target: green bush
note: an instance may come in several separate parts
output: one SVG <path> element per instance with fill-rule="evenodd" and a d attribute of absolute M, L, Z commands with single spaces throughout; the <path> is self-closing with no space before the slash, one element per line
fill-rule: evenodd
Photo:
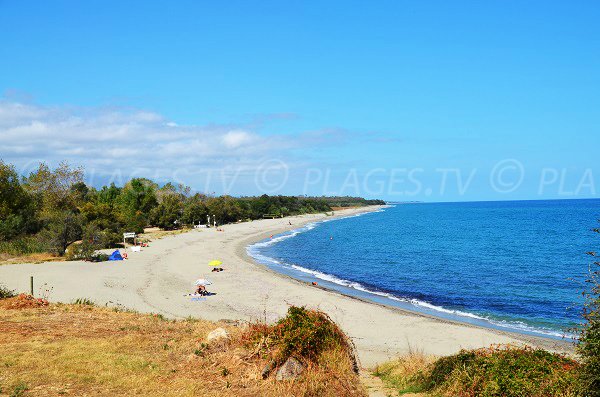
<path fill-rule="evenodd" d="M 16 296 L 16 295 L 15 291 L 9 289 L 3 285 L 0 285 L 0 299 L 10 298 Z"/>
<path fill-rule="evenodd" d="M 332 362 L 336 363 L 348 359 L 346 363 L 350 364 L 354 372 L 358 374 L 358 365 L 354 352 L 354 347 L 351 341 L 327 315 L 321 312 L 293 306 L 288 309 L 288 314 L 274 325 L 268 325 L 264 322 L 250 323 L 241 338 L 244 344 L 253 351 L 252 355 L 268 360 L 268 364 L 263 368 L 262 377 L 266 379 L 273 370 L 284 363 L 288 358 L 293 357 L 307 364 L 311 365 L 328 367 Z"/>
<path fill-rule="evenodd" d="M 590 397 L 600 397 L 600 263 L 597 252 L 587 252 L 593 259 L 593 263 L 587 281 L 590 285 L 590 289 L 584 293 L 585 299 L 585 303 L 582 315 L 584 319 L 584 323 L 580 330 L 580 335 L 578 347 L 578 351 L 583 361 L 583 365 L 581 373 L 581 390 L 583 396 Z M 600 233 L 600 229 L 594 229 L 593 232 Z"/>
<path fill-rule="evenodd" d="M 40 239 L 34 236 L 24 236 L 8 241 L 0 241 L 0 253 L 4 253 L 15 256 L 46 252 L 48 251 L 48 246 Z"/>
<path fill-rule="evenodd" d="M 549 352 L 545 350 L 526 347 L 494 346 L 488 349 L 462 350 L 457 354 L 433 360 L 420 354 L 415 354 L 378 366 L 375 375 L 380 377 L 388 387 L 395 389 L 400 394 L 411 392 L 422 392 L 429 396 L 494 397 L 572 397 L 579 396 L 579 371 L 581 367 L 577 362 L 562 355 Z"/>
<path fill-rule="evenodd" d="M 90 259 L 91 262 L 101 262 L 108 261 L 109 255 L 104 253 L 95 253 Z"/>
<path fill-rule="evenodd" d="M 572 396 L 576 395 L 579 364 L 564 356 L 541 349 L 505 347 L 492 348 L 469 351 L 464 350 L 452 356 L 441 358 L 434 363 L 428 373 L 423 374 L 422 381 L 425 390 L 432 391 L 438 391 L 446 394 L 485 397 L 513 397 L 528 396 L 533 397 Z"/>
<path fill-rule="evenodd" d="M 600 321 L 597 319 L 587 326 L 578 346 L 578 351 L 583 359 L 583 367 L 581 373 L 581 380 L 582 394 L 587 397 L 596 397 L 600 396 Z"/>
<path fill-rule="evenodd" d="M 288 309 L 286 317 L 282 318 L 275 326 L 273 332 L 274 339 L 279 348 L 279 352 L 276 361 L 281 362 L 285 361 L 288 357 L 293 356 L 310 360 L 317 361 L 319 356 L 324 350 L 341 347 L 350 353 L 352 349 L 346 336 L 334 322 L 325 314 L 321 312 L 307 309 L 303 307 L 297 307 L 293 306 Z"/>
<path fill-rule="evenodd" d="M 461 350 L 459 353 L 454 355 L 440 358 L 434 363 L 431 370 L 427 375 L 423 377 L 423 385 L 425 389 L 432 389 L 439 385 L 442 385 L 452 374 L 457 368 L 464 368 L 471 367 L 477 356 L 475 351 Z"/>

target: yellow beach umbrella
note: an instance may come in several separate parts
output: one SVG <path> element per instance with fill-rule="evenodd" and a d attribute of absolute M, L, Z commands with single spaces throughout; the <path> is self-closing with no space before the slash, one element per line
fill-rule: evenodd
<path fill-rule="evenodd" d="M 213 260 L 208 263 L 209 267 L 210 266 L 216 267 L 222 264 L 223 262 L 219 260 Z"/>

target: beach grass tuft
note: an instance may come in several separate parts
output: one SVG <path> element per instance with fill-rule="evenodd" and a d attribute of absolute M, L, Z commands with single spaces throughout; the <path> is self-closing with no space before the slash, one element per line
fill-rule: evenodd
<path fill-rule="evenodd" d="M 422 384 L 423 375 L 427 370 L 428 366 L 434 361 L 434 357 L 425 355 L 422 351 L 411 351 L 407 355 L 402 357 L 377 366 L 374 371 L 373 375 L 382 379 L 388 388 L 395 390 L 400 394 L 413 393 L 419 392 L 425 389 Z"/>
<path fill-rule="evenodd" d="M 25 392 L 29 390 L 29 389 L 26 383 L 20 382 L 15 385 L 11 394 L 10 393 L 10 397 L 21 397 L 25 395 Z"/>
<path fill-rule="evenodd" d="M 95 306 L 95 303 L 91 300 L 87 298 L 78 298 L 73 301 L 73 304 L 78 305 L 91 306 Z"/>

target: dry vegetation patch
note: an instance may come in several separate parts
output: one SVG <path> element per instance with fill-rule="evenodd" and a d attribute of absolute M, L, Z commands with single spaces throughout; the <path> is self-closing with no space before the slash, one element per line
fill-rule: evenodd
<path fill-rule="evenodd" d="M 33 263 L 37 264 L 52 261 L 52 262 L 59 261 L 65 261 L 65 258 L 49 253 L 18 254 L 13 254 L 0 252 L 0 265 L 14 264 L 29 263 Z"/>
<path fill-rule="evenodd" d="M 364 395 L 364 391 L 352 369 L 352 360 L 342 348 L 325 348 L 314 360 L 306 361 L 307 369 L 301 377 L 293 381 L 278 382 L 271 377 L 263 381 L 261 372 L 274 353 L 266 346 L 248 340 L 248 329 L 257 328 L 191 319 L 172 321 L 158 315 L 147 315 L 97 307 L 87 304 L 22 306 L 23 297 L 0 299 L 0 395 L 73 396 L 113 396 L 117 395 L 174 396 L 198 395 L 213 396 L 315 396 Z M 225 328 L 231 337 L 208 345 L 205 336 L 217 327 Z"/>

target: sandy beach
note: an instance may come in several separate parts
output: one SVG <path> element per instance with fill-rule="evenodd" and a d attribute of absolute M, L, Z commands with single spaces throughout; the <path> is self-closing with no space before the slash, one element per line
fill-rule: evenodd
<path fill-rule="evenodd" d="M 553 350 L 568 351 L 570 344 L 563 342 L 509 333 L 443 320 L 368 302 L 300 282 L 274 272 L 254 262 L 246 253 L 247 246 L 268 236 L 325 218 L 324 213 L 279 219 L 268 219 L 224 226 L 223 233 L 212 229 L 200 229 L 152 241 L 149 247 L 138 253 L 128 251 L 129 259 L 125 261 L 94 263 L 76 261 L 35 264 L 0 265 L 0 283 L 20 292 L 29 291 L 29 277 L 34 275 L 36 296 L 46 295 L 51 301 L 70 302 L 78 298 L 89 298 L 99 305 L 117 306 L 145 312 L 160 313 L 171 318 L 199 317 L 211 320 L 251 320 L 264 319 L 274 321 L 285 314 L 289 305 L 304 305 L 322 310 L 331 316 L 355 342 L 361 365 L 367 368 L 393 357 L 406 353 L 411 349 L 437 355 L 451 354 L 462 348 L 484 347 L 496 343 L 529 343 Z M 208 289 L 216 294 L 195 302 L 187 295 L 193 291 L 193 281 L 205 276 L 214 282 Z M 207 263 L 214 258 L 223 261 L 224 272 L 211 273 Z M 350 209 L 336 212 L 336 216 L 347 216 L 362 211 L 376 210 L 377 206 L 360 209 Z"/>

